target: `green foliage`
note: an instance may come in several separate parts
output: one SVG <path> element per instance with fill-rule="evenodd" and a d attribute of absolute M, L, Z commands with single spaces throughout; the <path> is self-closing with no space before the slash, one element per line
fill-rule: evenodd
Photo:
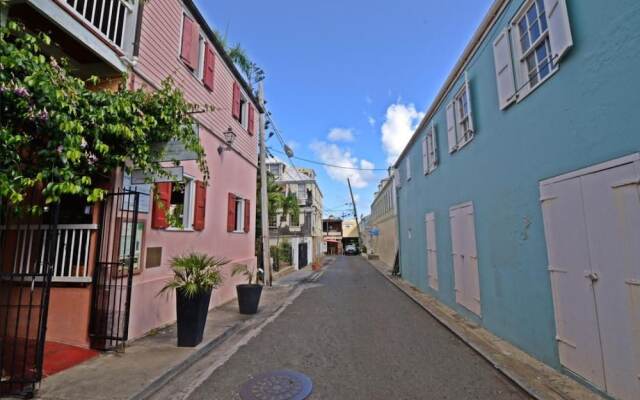
<path fill-rule="evenodd" d="M 28 191 L 34 188 L 41 189 L 47 203 L 59 201 L 62 196 L 68 194 L 83 195 L 91 202 L 101 200 L 106 193 L 105 184 L 109 182 L 112 171 L 118 167 L 141 169 L 150 175 L 162 174 L 161 155 L 155 145 L 175 139 L 181 141 L 188 149 L 197 153 L 199 167 L 207 181 L 209 175 L 204 152 L 197 133 L 192 129 L 193 121 L 190 114 L 200 108 L 186 102 L 182 94 L 170 80 L 164 81 L 158 91 L 127 90 L 125 77 L 117 89 L 110 91 L 91 90 L 89 86 L 99 84 L 98 78 L 93 77 L 86 82 L 70 74 L 65 61 L 46 56 L 42 49 L 51 43 L 45 34 L 30 34 L 14 21 L 9 21 L 5 27 L 0 27 L 0 197 L 8 199 L 11 204 L 21 203 Z"/>
<path fill-rule="evenodd" d="M 256 275 L 253 270 L 252 270 L 245 264 L 237 264 L 234 268 L 232 274 L 232 276 L 240 275 L 240 274 L 244 275 L 247 279 L 249 285 L 250 285 L 255 281 L 257 284 L 257 279 Z"/>
<path fill-rule="evenodd" d="M 166 283 L 159 294 L 175 289 L 188 297 L 192 297 L 208 290 L 216 288 L 222 283 L 222 278 L 219 269 L 230 262 L 226 259 L 213 257 L 202 253 L 193 252 L 175 257 L 171 259 L 171 264 L 174 274 L 174 278 Z"/>

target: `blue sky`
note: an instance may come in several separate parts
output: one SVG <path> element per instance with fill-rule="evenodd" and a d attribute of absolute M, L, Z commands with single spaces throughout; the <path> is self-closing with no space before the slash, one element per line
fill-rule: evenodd
<path fill-rule="evenodd" d="M 240 42 L 253 60 L 266 71 L 265 90 L 269 108 L 285 140 L 294 148 L 296 156 L 348 166 L 386 168 L 402 149 L 422 115 L 431 102 L 490 6 L 492 0 L 458 0 L 454 1 L 416 0 L 326 0 L 319 2 L 284 0 L 260 1 L 199 1 L 199 6 L 211 25 L 227 36 L 228 43 Z M 353 171 L 325 168 L 294 160 L 297 166 L 313 167 L 318 174 L 319 185 L 324 194 L 325 214 L 340 214 L 349 198 L 346 177 L 350 176 L 355 187 L 359 214 L 367 214 L 378 182 L 386 172 Z M 278 142 L 273 137 L 267 144 L 280 150 Z"/>

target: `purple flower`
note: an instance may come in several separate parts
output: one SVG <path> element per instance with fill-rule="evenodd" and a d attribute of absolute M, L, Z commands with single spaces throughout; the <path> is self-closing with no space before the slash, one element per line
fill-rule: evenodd
<path fill-rule="evenodd" d="M 64 146 L 63 145 L 59 145 L 58 147 L 57 145 L 56 152 L 60 155 L 62 154 L 64 150 Z"/>
<path fill-rule="evenodd" d="M 84 149 L 86 148 L 88 144 L 84 138 L 82 138 L 82 140 L 80 144 L 80 146 L 83 150 Z"/>
<path fill-rule="evenodd" d="M 45 107 L 43 110 L 39 112 L 38 117 L 38 118 L 41 122 L 45 122 L 48 121 L 49 117 L 48 111 Z"/>
<path fill-rule="evenodd" d="M 29 92 L 26 88 L 22 87 L 17 87 L 15 88 L 14 89 L 14 94 L 20 97 L 25 97 L 29 96 Z"/>
<path fill-rule="evenodd" d="M 6 92 L 7 91 L 6 87 L 2 86 L 0 86 L 0 94 L 2 94 Z"/>

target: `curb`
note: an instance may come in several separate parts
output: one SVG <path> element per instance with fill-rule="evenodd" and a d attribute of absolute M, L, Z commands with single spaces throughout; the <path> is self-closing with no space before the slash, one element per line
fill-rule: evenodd
<path fill-rule="evenodd" d="M 232 325 L 220 335 L 214 338 L 197 349 L 183 361 L 171 367 L 162 374 L 156 378 L 135 394 L 129 397 L 129 400 L 147 400 L 174 378 L 186 370 L 225 342 L 229 338 L 240 331 L 257 318 L 250 318 L 246 320 L 239 321 Z M 323 271 L 318 271 L 298 281 L 291 285 L 287 296 L 297 288 L 303 284 L 315 282 L 322 275 Z M 268 313 L 270 315 L 277 313 L 284 305 L 280 304 Z"/>
<path fill-rule="evenodd" d="M 490 353 L 481 348 L 470 340 L 452 324 L 447 321 L 428 308 L 417 298 L 403 287 L 400 284 L 397 280 L 390 276 L 383 270 L 372 263 L 368 262 L 369 265 L 397 288 L 401 292 L 416 304 L 424 310 L 444 327 L 484 359 L 499 372 L 534 399 L 539 400 L 545 400 L 550 398 L 532 386 L 518 375 L 507 368 L 493 358 Z M 563 398 L 570 399 L 558 392 L 557 394 Z"/>

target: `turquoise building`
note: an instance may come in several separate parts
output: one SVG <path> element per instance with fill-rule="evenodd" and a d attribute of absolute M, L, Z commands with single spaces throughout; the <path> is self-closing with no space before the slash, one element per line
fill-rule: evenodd
<path fill-rule="evenodd" d="M 616 399 L 640 399 L 640 3 L 636 0 L 595 1 L 575 0 L 496 0 L 395 165 L 396 174 L 400 259 L 402 277 L 468 318 L 545 363 Z"/>

